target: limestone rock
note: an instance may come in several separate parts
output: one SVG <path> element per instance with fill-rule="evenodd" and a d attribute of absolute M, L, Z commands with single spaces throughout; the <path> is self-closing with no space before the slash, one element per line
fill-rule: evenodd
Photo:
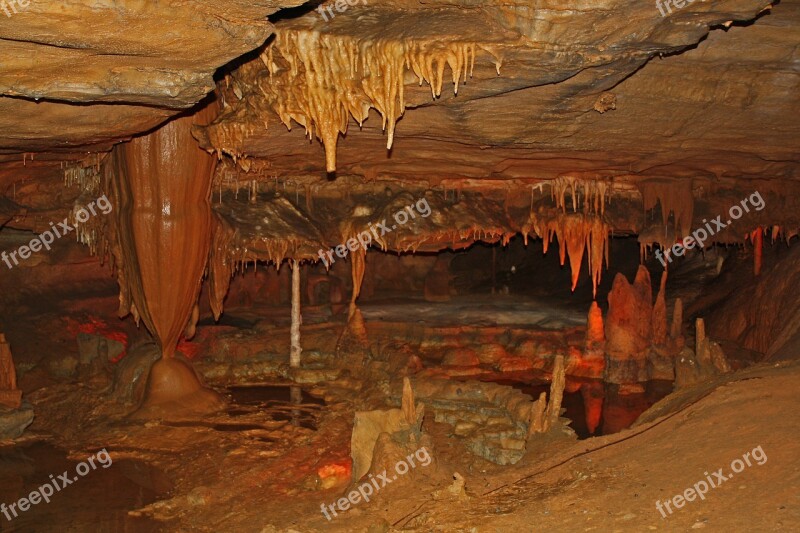
<path fill-rule="evenodd" d="M 424 413 L 424 404 L 415 404 L 410 382 L 408 378 L 404 378 L 404 390 L 401 402 L 402 408 L 398 409 L 366 411 L 356 412 L 351 440 L 352 474 L 354 482 L 362 478 L 370 469 L 376 444 L 381 434 L 388 434 L 391 438 L 400 442 L 407 442 L 411 440 L 418 443 L 421 436 L 421 426 Z"/>
<path fill-rule="evenodd" d="M 156 344 L 142 344 L 131 348 L 126 356 L 115 366 L 115 370 L 112 393 L 112 397 L 118 402 L 125 405 L 139 405 L 143 399 L 148 376 L 152 365 L 160 358 L 160 350 Z"/>
<path fill-rule="evenodd" d="M 33 422 L 34 414 L 32 407 L 26 404 L 22 404 L 20 408 L 11 410 L 0 406 L 0 440 L 17 438 L 21 436 L 26 428 Z"/>
<path fill-rule="evenodd" d="M 104 364 L 117 358 L 125 350 L 125 346 L 121 342 L 98 335 L 94 335 L 86 333 L 78 333 L 77 338 L 79 353 L 79 364 L 82 366 L 90 366 L 95 360 L 99 359 Z"/>

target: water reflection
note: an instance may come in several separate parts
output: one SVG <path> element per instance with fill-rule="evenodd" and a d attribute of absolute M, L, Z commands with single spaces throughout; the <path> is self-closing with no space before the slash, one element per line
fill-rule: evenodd
<path fill-rule="evenodd" d="M 165 496 L 171 487 L 168 479 L 159 471 L 139 461 L 114 458 L 114 450 L 109 450 L 113 463 L 109 468 L 96 468 L 51 496 L 49 503 L 42 501 L 23 512 L 17 511 L 19 516 L 9 521 L 0 513 L 0 532 L 120 532 L 145 533 L 161 531 L 162 525 L 150 519 L 129 517 L 128 511 L 138 509 Z M 67 459 L 65 452 L 44 442 L 29 445 L 0 448 L 0 503 L 11 504 L 28 495 L 42 485 L 50 481 L 50 475 L 57 476 L 68 470 L 70 477 L 75 477 L 75 467 L 78 462 Z"/>
<path fill-rule="evenodd" d="M 571 420 L 570 426 L 581 439 L 590 437 L 616 433 L 631 426 L 642 413 L 674 389 L 671 381 L 651 381 L 643 384 L 643 391 L 634 393 L 621 392 L 619 386 L 598 380 L 567 377 L 561 408 L 567 409 L 563 416 Z M 550 383 L 544 380 L 522 381 L 503 380 L 494 382 L 511 386 L 536 399 L 542 391 L 549 393 Z"/>

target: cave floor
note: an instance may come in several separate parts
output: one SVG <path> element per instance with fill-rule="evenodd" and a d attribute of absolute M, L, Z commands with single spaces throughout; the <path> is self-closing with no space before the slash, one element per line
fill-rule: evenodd
<path fill-rule="evenodd" d="M 225 412 L 201 417 L 144 421 L 128 417 L 129 409 L 109 401 L 110 375 L 53 380 L 42 368 L 47 353 L 76 354 L 72 323 L 95 324 L 103 334 L 108 328 L 94 319 L 114 315 L 115 296 L 71 301 L 46 313 L 20 313 L 15 331 L 25 397 L 33 406 L 37 417 L 21 443 L 33 458 L 44 449 L 77 462 L 106 447 L 122 473 L 111 480 L 82 480 L 62 496 L 73 522 L 53 521 L 53 506 L 36 506 L 18 531 L 85 531 L 81 523 L 104 524 L 108 531 L 403 531 L 683 531 L 693 528 L 737 531 L 758 516 L 761 531 L 792 531 L 800 518 L 800 421 L 780 414 L 795 411 L 799 403 L 793 388 L 800 378 L 800 364 L 760 365 L 669 395 L 648 411 L 634 428 L 582 440 L 561 436 L 539 441 L 516 465 L 498 466 L 470 453 L 449 426 L 426 417 L 422 428 L 430 437 L 432 464 L 415 470 L 328 522 L 319 506 L 335 502 L 348 488 L 350 447 L 354 411 L 375 408 L 375 397 L 359 395 L 365 376 L 330 372 L 328 355 L 344 321 L 324 306 L 305 309 L 303 373 L 293 375 L 264 353 L 288 353 L 288 326 L 274 319 L 288 310 L 275 308 L 267 319 L 260 309 L 231 308 L 221 326 L 200 327 L 196 343 L 212 356 L 195 358 L 195 366 L 216 390 L 239 396 Z M 489 323 L 481 318 L 481 300 L 429 304 L 421 301 L 367 304 L 362 307 L 376 358 L 402 362 L 406 353 L 420 354 L 432 374 L 466 378 L 442 363 L 442 348 L 472 346 L 513 345 L 531 335 L 539 346 L 583 343 L 585 318 L 580 310 L 564 307 L 549 314 L 533 301 L 515 300 L 515 313 Z M 663 518 L 654 505 L 686 490 L 709 474 L 760 445 L 769 461 L 753 465 L 708 494 Z M 12 492 L 33 489 L 30 473 L 19 472 L 14 458 L 2 470 L 13 477 Z M 522 380 L 546 373 L 546 369 L 528 369 L 529 374 L 498 371 L 493 363 L 478 367 L 494 382 L 513 375 Z M 276 390 L 288 390 L 291 376 L 303 384 L 302 403 L 289 405 Z M 232 387 L 255 383 L 275 385 L 271 390 L 232 391 Z M 465 494 L 454 483 L 454 474 L 464 477 Z M 494 356 L 496 349 L 483 349 L 479 357 Z M 51 473 L 58 474 L 63 462 L 55 462 Z M 11 492 L 2 494 L 3 501 L 13 501 Z M 39 335 L 39 330 L 63 333 Z M 495 317 L 494 307 L 484 315 Z"/>
<path fill-rule="evenodd" d="M 320 486 L 319 468 L 347 464 L 353 407 L 345 381 L 312 390 L 316 396 L 305 396 L 299 409 L 301 422 L 293 425 L 291 415 L 277 421 L 267 408 L 233 416 L 227 413 L 174 423 L 125 419 L 103 400 L 104 382 L 61 384 L 45 387 L 29 395 L 38 416 L 29 442 L 50 434 L 49 443 L 67 451 L 76 460 L 100 448 L 108 448 L 115 461 L 147 465 L 153 472 L 142 485 L 155 484 L 154 479 L 169 479 L 170 490 L 158 494 L 162 499 L 130 513 L 150 520 L 127 523 L 127 531 L 151 531 L 156 521 L 167 531 L 386 531 L 393 529 L 424 531 L 681 531 L 700 528 L 737 531 L 758 517 L 759 531 L 792 531 L 800 518 L 799 421 L 780 415 L 799 407 L 794 387 L 800 377 L 800 364 L 761 365 L 670 395 L 648 412 L 636 426 L 612 435 L 584 440 L 543 441 L 514 466 L 497 466 L 469 454 L 457 440 L 448 436 L 447 426 L 425 419 L 424 430 L 431 435 L 433 462 L 402 481 L 386 487 L 370 503 L 363 502 L 327 522 L 319 505 L 335 501 L 343 492 L 347 481 L 327 490 Z M 750 466 L 706 495 L 662 518 L 654 503 L 681 493 L 721 467 L 729 474 L 731 461 L 760 446 L 768 461 Z M 448 490 L 456 472 L 465 479 L 466 498 Z M 93 496 L 96 508 L 105 504 L 103 494 Z M 224 430 L 225 424 L 241 424 L 234 430 Z M 81 484 L 69 489 L 83 496 Z M 326 397 L 324 408 L 315 398 Z"/>

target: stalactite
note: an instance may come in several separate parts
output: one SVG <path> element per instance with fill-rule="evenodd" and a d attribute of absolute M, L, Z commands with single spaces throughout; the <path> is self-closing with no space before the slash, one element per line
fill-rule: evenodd
<path fill-rule="evenodd" d="M 762 227 L 758 227 L 748 235 L 754 247 L 754 275 L 759 276 L 762 267 L 763 249 L 763 235 L 764 231 Z"/>
<path fill-rule="evenodd" d="M 353 117 L 360 125 L 367 119 L 370 108 L 375 108 L 382 116 L 383 128 L 387 133 L 387 149 L 392 147 L 397 119 L 405 112 L 405 72 L 410 69 L 421 83 L 429 83 L 434 99 L 442 94 L 445 67 L 450 67 L 456 94 L 460 82 L 473 74 L 477 45 L 473 43 L 446 43 L 417 40 L 380 40 L 363 42 L 351 37 L 304 29 L 277 29 L 275 41 L 260 57 L 270 73 L 270 81 L 260 87 L 271 107 L 288 128 L 293 121 L 304 127 L 309 138 L 318 138 L 325 146 L 327 171 L 332 172 L 336 169 L 336 147 L 339 135 L 347 132 L 349 118 Z"/>
<path fill-rule="evenodd" d="M 676 180 L 649 180 L 641 181 L 638 185 L 642 195 L 643 207 L 646 213 L 660 203 L 663 223 L 667 227 L 670 213 L 674 214 L 674 226 L 681 238 L 689 233 L 692 229 L 692 221 L 694 209 L 694 199 L 692 191 L 692 179 L 680 179 Z"/>
<path fill-rule="evenodd" d="M 102 158 L 96 157 L 91 162 L 89 167 L 86 161 L 76 164 L 70 164 L 64 170 L 64 182 L 65 186 L 69 187 L 77 185 L 84 191 L 96 192 L 100 190 L 101 175 L 97 167 L 98 161 L 102 161 Z"/>
<path fill-rule="evenodd" d="M 771 241 L 774 245 L 775 240 L 780 240 L 781 233 L 782 231 L 782 227 L 778 225 L 774 225 L 771 229 Z"/>
<path fill-rule="evenodd" d="M 179 339 L 198 295 L 200 284 L 209 255 L 211 221 L 210 190 L 216 159 L 201 149 L 191 134 L 191 127 L 198 122 L 208 123 L 217 111 L 213 104 L 194 115 L 175 119 L 153 132 L 116 146 L 112 155 L 112 201 L 120 250 L 119 265 L 126 273 L 118 279 L 123 283 L 122 292 L 127 294 L 150 332 L 157 338 L 165 359 L 173 356 Z"/>
<path fill-rule="evenodd" d="M 570 259 L 572 290 L 576 288 L 580 273 L 584 253 L 588 246 L 588 263 L 593 286 L 593 293 L 596 297 L 597 287 L 600 281 L 604 259 L 608 266 L 608 241 L 610 228 L 599 216 L 580 214 L 565 214 L 561 213 L 546 222 L 543 229 L 536 230 L 543 236 L 543 250 L 546 255 L 553 236 L 557 237 L 559 244 L 559 256 L 560 264 L 564 265 L 567 252 Z"/>
<path fill-rule="evenodd" d="M 585 214 L 593 213 L 603 215 L 605 211 L 606 200 L 611 198 L 608 194 L 609 184 L 605 181 L 593 179 L 583 179 L 571 176 L 561 176 L 551 181 L 551 197 L 562 211 L 566 213 L 566 194 L 570 192 L 572 211 L 577 214 L 580 203 Z M 583 202 L 579 201 L 582 196 Z"/>
<path fill-rule="evenodd" d="M 588 258 L 588 264 L 592 279 L 593 287 L 593 297 L 597 297 L 597 288 L 601 280 L 603 261 L 608 268 L 609 262 L 609 234 L 611 230 L 609 226 L 599 217 L 593 217 L 591 220 L 591 227 L 587 234 L 589 251 Z"/>
<path fill-rule="evenodd" d="M 234 234 L 233 230 L 215 215 L 212 233 L 212 242 L 210 250 L 208 270 L 209 270 L 209 302 L 216 321 L 219 319 L 223 311 L 223 302 L 229 288 L 231 279 L 234 273 L 234 261 L 230 255 L 231 244 Z"/>
<path fill-rule="evenodd" d="M 353 288 L 350 305 L 350 314 L 354 312 L 356 305 L 356 301 L 360 293 L 366 267 L 366 250 L 359 248 L 351 254 L 351 271 L 353 286 Z"/>

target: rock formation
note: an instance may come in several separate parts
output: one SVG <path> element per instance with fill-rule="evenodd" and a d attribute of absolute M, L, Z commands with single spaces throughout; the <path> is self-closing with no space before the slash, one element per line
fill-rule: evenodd
<path fill-rule="evenodd" d="M 153 132 L 115 147 L 108 169 L 116 219 L 117 242 L 110 243 L 119 269 L 121 314 L 131 313 L 137 321 L 141 319 L 159 344 L 163 357 L 153 366 L 145 402 L 151 408 L 163 402 L 173 404 L 184 394 L 194 399 L 184 405 L 201 410 L 213 407 L 218 403 L 209 390 L 205 395 L 192 369 L 175 357 L 177 344 L 199 295 L 200 285 L 209 256 L 211 227 L 210 191 L 212 174 L 216 163 L 214 158 L 199 148 L 191 134 L 191 126 L 209 121 L 215 114 L 214 105 L 196 114 L 175 119 Z"/>
<path fill-rule="evenodd" d="M 373 455 L 376 443 L 382 434 L 387 434 L 392 439 L 413 452 L 419 445 L 421 437 L 421 426 L 425 408 L 422 403 L 415 403 L 414 394 L 409 379 L 404 377 L 401 409 L 367 411 L 363 412 L 356 412 L 351 442 L 351 452 L 353 464 L 352 470 L 353 482 L 358 481 L 369 471 L 373 461 Z"/>
<path fill-rule="evenodd" d="M 605 322 L 606 348 L 607 358 L 605 375 L 608 382 L 621 384 L 629 384 L 647 381 L 646 354 L 653 340 L 652 307 L 652 291 L 649 272 L 644 266 L 639 266 L 634 283 L 630 284 L 622 274 L 616 275 L 609 297 L 609 309 Z"/>

